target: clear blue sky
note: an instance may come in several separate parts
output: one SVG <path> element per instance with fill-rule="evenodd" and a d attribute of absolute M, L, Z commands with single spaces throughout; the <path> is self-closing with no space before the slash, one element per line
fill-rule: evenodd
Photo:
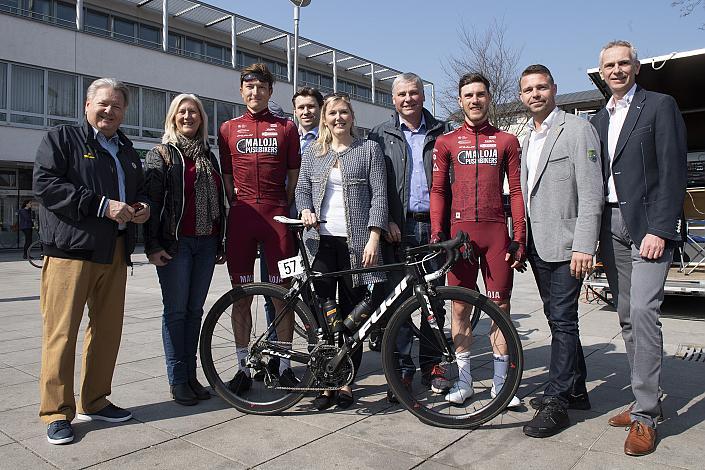
<path fill-rule="evenodd" d="M 595 66 L 600 47 L 609 40 L 624 39 L 631 41 L 637 48 L 641 58 L 705 48 L 705 31 L 698 27 L 705 22 L 705 8 L 701 7 L 690 17 L 681 17 L 679 9 L 671 6 L 671 0 L 630 0 L 552 1 L 534 2 L 515 0 L 488 2 L 470 2 L 466 0 L 406 0 L 312 0 L 309 6 L 301 10 L 300 34 L 314 40 L 403 71 L 413 71 L 436 84 L 437 90 L 449 84 L 440 65 L 450 56 L 462 54 L 457 32 L 462 22 L 470 30 L 474 25 L 481 31 L 494 18 L 503 19 L 507 27 L 507 39 L 512 46 L 523 48 L 521 66 L 542 62 L 552 70 L 561 94 L 594 88 L 584 71 Z M 208 2 L 247 17 L 293 32 L 293 5 L 287 0 L 207 0 Z"/>

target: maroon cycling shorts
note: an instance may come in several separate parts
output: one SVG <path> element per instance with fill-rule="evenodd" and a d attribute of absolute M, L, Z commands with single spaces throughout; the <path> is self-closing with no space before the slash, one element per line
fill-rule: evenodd
<path fill-rule="evenodd" d="M 278 215 L 288 216 L 288 208 L 269 204 L 244 202 L 238 201 L 230 210 L 228 218 L 228 226 L 226 247 L 227 265 L 232 285 L 254 282 L 254 264 L 258 249 L 258 245 L 262 244 L 270 278 L 263 280 L 278 284 L 282 283 L 279 273 L 277 261 L 294 256 L 294 245 L 293 238 L 285 225 L 274 221 L 273 217 Z"/>
<path fill-rule="evenodd" d="M 481 273 L 485 284 L 487 297 L 496 302 L 510 300 L 513 283 L 513 270 L 510 265 L 505 259 L 510 242 L 507 225 L 501 222 L 459 222 L 451 225 L 451 238 L 455 236 L 460 230 L 466 232 L 469 236 L 474 255 L 474 259 L 467 260 L 462 258 L 457 262 L 448 274 L 448 286 L 461 286 L 473 289 L 477 288 L 478 269 Z"/>

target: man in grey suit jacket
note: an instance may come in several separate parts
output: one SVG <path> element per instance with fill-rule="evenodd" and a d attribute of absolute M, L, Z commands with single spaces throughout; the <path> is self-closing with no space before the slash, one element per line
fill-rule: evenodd
<path fill-rule="evenodd" d="M 520 97 L 531 116 L 529 124 L 530 132 L 524 141 L 521 174 L 522 191 L 526 206 L 528 237 L 528 259 L 532 268 L 552 334 L 549 380 L 542 399 L 534 399 L 532 405 L 537 407 L 538 411 L 532 420 L 524 426 L 524 434 L 533 437 L 546 437 L 556 434 L 571 424 L 566 409 L 590 409 L 585 382 L 586 369 L 578 327 L 578 298 L 584 276 L 590 272 L 598 238 L 603 202 L 602 179 L 599 141 L 596 130 L 586 121 L 557 108 L 555 102 L 557 89 L 550 71 L 544 65 L 533 65 L 525 69 L 520 79 Z"/>
<path fill-rule="evenodd" d="M 670 96 L 645 90 L 635 84 L 640 65 L 635 49 L 627 41 L 614 41 L 607 44 L 600 52 L 600 74 L 612 92 L 608 105 L 592 119 L 601 139 L 606 201 L 600 240 L 601 258 L 605 265 L 610 289 L 615 299 L 631 371 L 631 385 L 635 400 L 634 404 L 609 420 L 610 425 L 631 428 L 624 446 L 625 454 L 637 456 L 648 454 L 655 448 L 657 422 L 661 418 L 660 379 L 663 344 L 659 314 L 664 295 L 664 283 L 672 259 L 675 242 L 681 239 L 681 215 L 687 179 L 687 143 L 685 125 L 674 99 Z"/>

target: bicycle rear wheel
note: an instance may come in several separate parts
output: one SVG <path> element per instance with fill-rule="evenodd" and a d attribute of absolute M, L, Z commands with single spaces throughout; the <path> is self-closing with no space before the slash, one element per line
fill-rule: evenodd
<path fill-rule="evenodd" d="M 33 266 L 41 269 L 43 265 L 44 258 L 42 245 L 40 240 L 35 241 L 29 246 L 27 256 L 29 263 Z"/>
<path fill-rule="evenodd" d="M 309 387 L 313 379 L 307 365 L 309 352 L 316 343 L 316 321 L 308 308 L 299 298 L 288 311 L 294 316 L 293 340 L 291 344 L 278 341 L 266 317 L 265 305 L 268 300 L 274 300 L 281 310 L 288 289 L 273 284 L 261 283 L 252 283 L 235 287 L 216 302 L 208 313 L 203 324 L 200 340 L 200 357 L 205 376 L 216 393 L 240 411 L 252 414 L 274 414 L 284 411 L 299 401 L 305 392 L 296 389 Z M 228 385 L 239 369 L 234 334 L 235 328 L 244 328 L 239 315 L 233 323 L 233 305 L 242 302 L 249 303 L 249 310 L 252 321 L 249 344 L 241 346 L 247 346 L 250 360 L 253 365 L 250 369 L 252 380 L 248 389 L 235 393 Z M 291 354 L 291 368 L 295 376 L 300 382 L 292 387 L 280 383 L 279 370 L 279 359 Z M 274 314 L 274 322 L 280 321 L 284 312 L 280 310 Z M 272 355 L 271 351 L 279 351 L 279 356 Z"/>
<path fill-rule="evenodd" d="M 469 428 L 478 426 L 492 419 L 505 409 L 518 389 L 521 379 L 523 367 L 523 354 L 519 337 L 510 319 L 488 298 L 474 291 L 459 287 L 439 287 L 433 300 L 434 310 L 442 307 L 445 312 L 444 336 L 450 337 L 451 304 L 464 305 L 468 315 L 478 315 L 477 325 L 473 328 L 473 340 L 470 363 L 474 395 L 460 405 L 449 403 L 445 398 L 445 393 L 436 394 L 429 387 L 428 381 L 417 371 L 409 383 L 409 377 L 401 378 L 400 354 L 397 349 L 397 344 L 405 344 L 401 338 L 408 329 L 401 327 L 405 325 L 413 332 L 410 357 L 404 356 L 407 365 L 410 358 L 417 368 L 426 362 L 426 371 L 431 358 L 441 357 L 444 349 L 435 335 L 422 332 L 421 319 L 423 315 L 420 304 L 414 296 L 399 307 L 387 325 L 382 346 L 382 360 L 386 378 L 392 391 L 403 405 L 423 422 L 432 425 L 450 428 Z M 493 352 L 489 332 L 493 321 L 504 336 L 509 359 L 505 383 L 501 389 L 493 392 Z M 467 377 L 459 377 L 459 372 L 455 359 L 455 348 L 451 342 L 452 360 L 439 363 L 445 378 L 453 382 Z"/>

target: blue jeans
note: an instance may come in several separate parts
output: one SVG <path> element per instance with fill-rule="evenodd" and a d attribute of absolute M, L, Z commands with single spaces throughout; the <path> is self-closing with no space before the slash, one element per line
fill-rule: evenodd
<path fill-rule="evenodd" d="M 435 336 L 425 317 L 421 317 L 421 335 L 419 348 L 419 359 L 422 372 L 430 371 L 431 367 L 441 361 L 441 351 L 435 340 Z M 397 351 L 399 355 L 399 367 L 402 377 L 413 377 L 416 367 L 411 354 L 413 342 L 413 331 L 408 325 L 401 325 L 397 339 Z M 404 227 L 400 227 L 402 231 L 402 242 L 400 248 L 421 246 L 429 243 L 431 227 L 429 222 L 418 221 L 407 219 Z M 393 271 L 388 274 L 388 284 L 387 295 L 399 283 L 405 274 L 403 271 Z M 428 273 L 440 268 L 445 260 L 439 261 L 435 260 L 425 264 Z M 397 254 L 391 254 L 389 259 L 385 259 L 385 263 L 397 262 L 402 261 Z M 395 303 L 397 307 L 411 296 L 407 294 L 400 297 Z M 439 328 L 443 329 L 445 317 L 440 315 L 437 319 Z M 389 247 L 391 251 L 393 251 L 393 247 Z M 443 283 L 437 281 L 438 285 Z"/>
<path fill-rule="evenodd" d="M 164 309 L 162 319 L 162 335 L 169 385 L 185 384 L 190 378 L 196 378 L 196 359 L 203 308 L 213 275 L 217 253 L 217 235 L 209 236 L 180 238 L 176 255 L 164 266 L 156 267 L 161 287 Z"/>
<path fill-rule="evenodd" d="M 579 336 L 578 315 L 578 302 L 582 281 L 570 275 L 570 261 L 560 262 L 547 262 L 540 258 L 532 241 L 530 239 L 527 254 L 538 287 L 544 310 L 552 335 L 549 371 L 549 382 L 544 392 L 544 397 L 555 397 L 567 407 L 570 394 L 579 395 L 587 392 L 586 385 L 586 366 L 582 347 Z"/>

